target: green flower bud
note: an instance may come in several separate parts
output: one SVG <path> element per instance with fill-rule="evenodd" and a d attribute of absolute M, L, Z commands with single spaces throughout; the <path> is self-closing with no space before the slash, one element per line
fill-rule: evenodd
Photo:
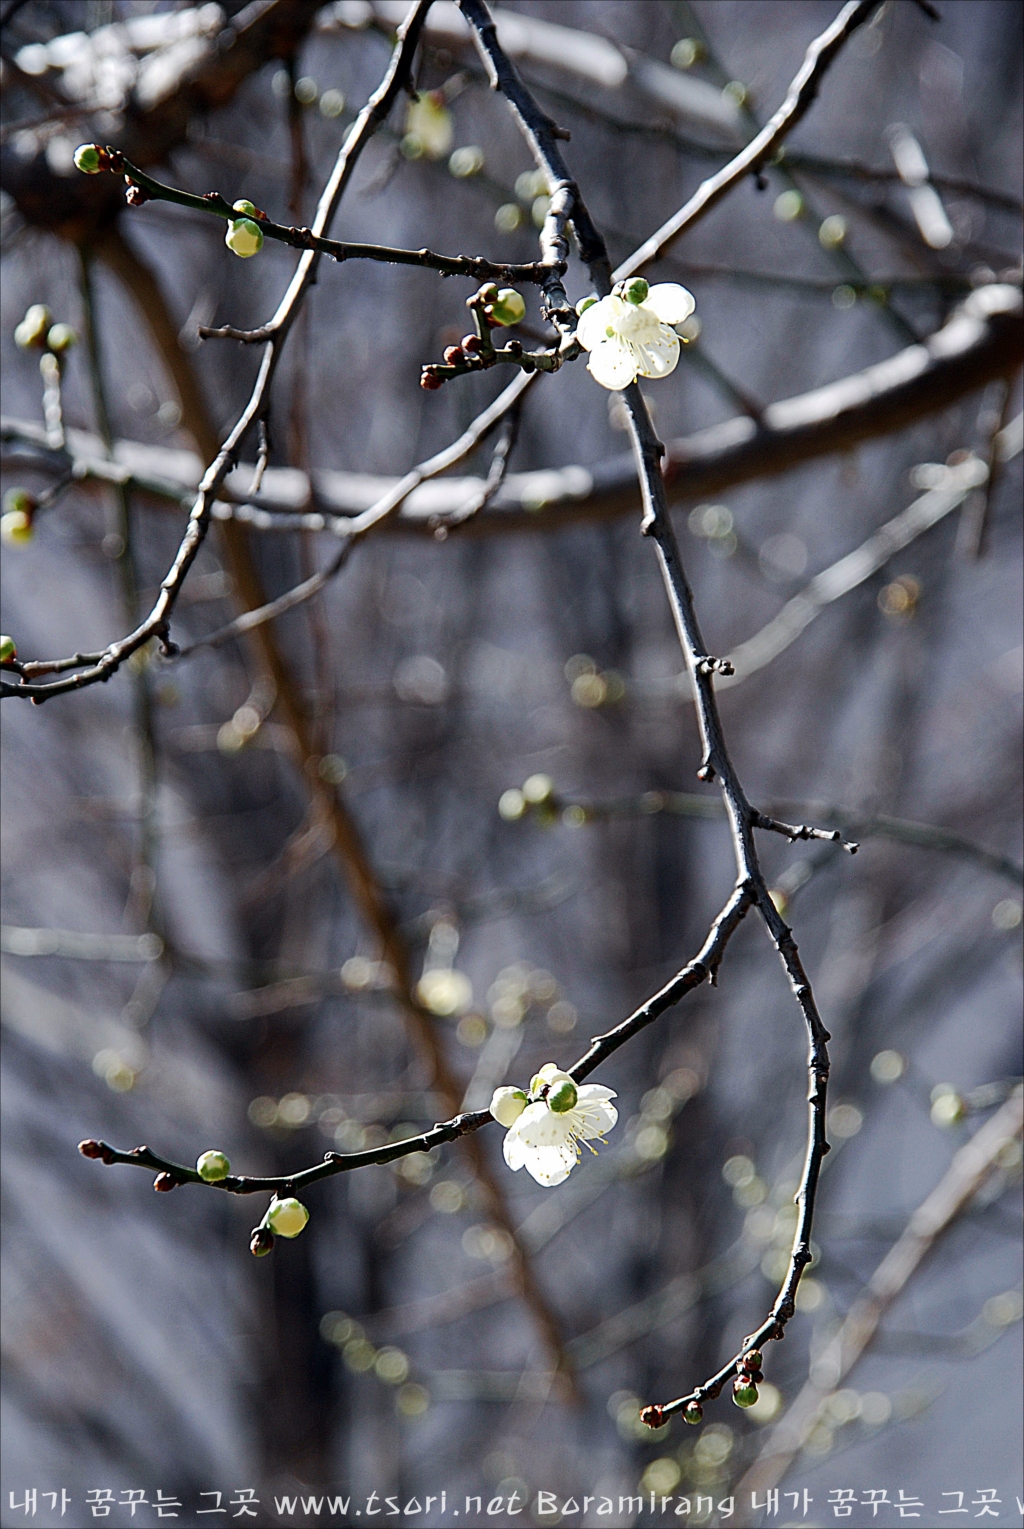
<path fill-rule="evenodd" d="M 528 1101 L 526 1093 L 520 1089 L 512 1087 L 500 1087 L 494 1093 L 489 1108 L 491 1115 L 506 1129 L 512 1126 L 526 1107 Z"/>
<path fill-rule="evenodd" d="M 213 1183 L 226 1178 L 230 1173 L 230 1164 L 228 1159 L 222 1152 L 211 1150 L 202 1154 L 197 1161 L 197 1171 L 204 1182 Z"/>
<path fill-rule="evenodd" d="M 3 513 L 22 513 L 29 516 L 33 513 L 36 507 L 36 499 L 29 491 L 22 487 L 12 487 L 6 491 L 3 497 Z"/>
<path fill-rule="evenodd" d="M 16 645 L 13 638 L 8 635 L 0 635 L 0 665 L 10 665 L 17 659 L 17 652 Z"/>
<path fill-rule="evenodd" d="M 9 545 L 21 544 L 31 540 L 33 533 L 31 517 L 23 511 L 14 510 L 4 513 L 0 519 L 0 540 Z"/>
<path fill-rule="evenodd" d="M 272 1202 L 266 1218 L 273 1233 L 290 1239 L 298 1236 L 304 1229 L 309 1219 L 309 1211 L 296 1198 L 286 1198 Z"/>
<path fill-rule="evenodd" d="M 761 1370 L 763 1366 L 763 1355 L 761 1351 L 757 1350 L 751 1350 L 744 1355 L 741 1361 L 742 1367 L 747 1371 L 752 1372 Z"/>
<path fill-rule="evenodd" d="M 46 333 L 52 322 L 52 316 L 49 309 L 44 304 L 32 304 L 14 333 L 16 344 L 24 349 L 42 346 Z"/>
<path fill-rule="evenodd" d="M 744 1376 L 736 1379 L 733 1385 L 733 1402 L 740 1408 L 750 1408 L 757 1402 L 758 1398 L 757 1386 Z"/>
<path fill-rule="evenodd" d="M 230 221 L 225 237 L 225 243 L 230 250 L 241 258 L 248 258 L 256 254 L 262 249 L 264 238 L 258 224 L 247 218 Z"/>
<path fill-rule="evenodd" d="M 90 175 L 100 173 L 102 168 L 102 150 L 97 144 L 82 144 L 76 150 L 74 156 L 74 163 L 77 169 L 83 173 Z"/>
<path fill-rule="evenodd" d="M 54 353 L 62 353 L 70 349 L 77 343 L 78 337 L 74 329 L 66 323 L 57 323 L 50 328 L 47 334 L 46 341 L 48 348 Z"/>
<path fill-rule="evenodd" d="M 587 310 L 598 302 L 598 298 L 593 294 L 580 299 L 575 306 L 575 310 L 578 316 L 582 316 Z"/>
<path fill-rule="evenodd" d="M 504 288 L 499 291 L 492 303 L 491 316 L 495 323 L 504 327 L 509 327 L 521 321 L 526 314 L 526 305 L 522 296 L 513 288 Z"/>
<path fill-rule="evenodd" d="M 621 284 L 621 296 L 630 304 L 639 305 L 645 302 L 649 294 L 649 284 L 643 277 L 635 277 Z"/>
<path fill-rule="evenodd" d="M 249 218 L 253 218 L 258 216 L 258 212 L 255 204 L 248 200 L 243 199 L 234 202 L 233 209 Z"/>
<path fill-rule="evenodd" d="M 550 1110 L 557 1114 L 567 1113 L 575 1107 L 578 1101 L 578 1090 L 573 1080 L 566 1075 L 551 1084 L 547 1098 L 547 1103 Z"/>
<path fill-rule="evenodd" d="M 685 1408 L 682 1415 L 684 1423 L 695 1426 L 701 1422 L 703 1417 L 702 1407 L 697 1403 L 693 1402 L 688 1404 Z"/>

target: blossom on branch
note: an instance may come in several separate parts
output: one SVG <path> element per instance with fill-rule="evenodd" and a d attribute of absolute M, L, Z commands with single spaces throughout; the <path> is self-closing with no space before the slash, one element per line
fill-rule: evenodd
<path fill-rule="evenodd" d="M 505 1087 L 494 1092 L 489 1112 L 508 1129 L 503 1146 L 505 1161 L 514 1172 L 525 1166 L 535 1181 L 547 1188 L 563 1183 L 580 1158 L 579 1141 L 602 1140 L 617 1122 L 617 1111 L 610 1101 L 616 1094 L 602 1085 L 577 1085 L 570 1075 L 549 1062 L 532 1080 L 530 1092 Z"/>
<path fill-rule="evenodd" d="M 577 306 L 581 317 L 575 334 L 582 347 L 591 353 L 587 369 L 600 385 L 613 391 L 625 388 L 640 376 L 662 378 L 672 373 L 678 361 L 681 340 L 675 329 L 689 318 L 696 306 L 691 292 L 676 283 L 664 283 L 649 287 L 644 278 L 636 277 L 617 284 L 611 295 L 600 300 L 585 299 Z"/>

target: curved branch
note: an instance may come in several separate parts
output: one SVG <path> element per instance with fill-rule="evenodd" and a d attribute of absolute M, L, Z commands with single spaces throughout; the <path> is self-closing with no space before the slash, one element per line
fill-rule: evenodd
<path fill-rule="evenodd" d="M 944 409 L 994 379 L 1014 374 L 1024 355 L 1024 306 L 1019 288 L 997 284 L 974 291 L 943 328 L 919 344 L 827 386 L 766 406 L 759 426 L 741 415 L 693 435 L 668 442 L 663 473 L 670 504 L 708 496 L 895 432 Z M 459 531 L 464 535 L 557 529 L 566 524 L 634 513 L 640 503 L 632 458 L 622 456 L 588 468 L 578 465 L 508 476 L 488 508 Z M 231 504 L 245 506 L 244 517 L 267 530 L 316 529 L 346 534 L 350 521 L 396 488 L 395 480 L 327 471 L 314 472 L 311 493 L 305 481 L 293 489 L 270 467 L 255 507 L 231 478 L 220 487 L 215 515 L 231 516 Z M 67 431 L 67 454 L 48 452 L 43 428 L 8 418 L 0 422 L 0 439 L 9 446 L 20 442 L 32 449 L 31 465 L 62 474 L 72 465 L 78 477 L 126 475 L 136 491 L 178 505 L 199 479 L 198 459 L 129 442 L 115 444 L 115 465 L 104 459 L 100 442 L 81 432 Z M 420 479 L 403 498 L 402 512 L 388 521 L 389 530 L 433 531 L 436 517 L 456 516 L 479 491 L 483 480 L 452 477 L 417 495 L 418 483 L 458 464 L 463 436 L 435 472 L 423 463 Z M 474 444 L 522 394 L 531 379 L 521 375 L 486 412 Z M 296 514 L 313 498 L 321 523 L 300 522 Z M 166 463 L 178 462 L 179 483 L 168 476 Z"/>

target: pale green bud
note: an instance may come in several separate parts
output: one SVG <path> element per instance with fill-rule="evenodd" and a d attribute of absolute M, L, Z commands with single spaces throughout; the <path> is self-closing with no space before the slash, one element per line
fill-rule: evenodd
<path fill-rule="evenodd" d="M 578 1101 L 578 1091 L 574 1081 L 566 1074 L 561 1074 L 549 1086 L 549 1091 L 547 1097 L 547 1103 L 550 1110 L 557 1114 L 567 1113 L 575 1107 Z"/>
<path fill-rule="evenodd" d="M 626 301 L 634 305 L 639 305 L 645 302 L 649 294 L 649 284 L 643 277 L 635 277 L 621 284 L 621 294 Z"/>
<path fill-rule="evenodd" d="M 588 295 L 577 302 L 575 306 L 575 310 L 578 316 L 582 316 L 588 309 L 596 304 L 599 301 L 595 295 Z"/>
<path fill-rule="evenodd" d="M 0 635 L 0 665 L 11 665 L 17 657 L 17 651 L 15 641 L 10 635 Z"/>
<path fill-rule="evenodd" d="M 304 1229 L 309 1219 L 309 1213 L 306 1207 L 293 1197 L 273 1201 L 266 1219 L 274 1234 L 289 1238 L 297 1237 Z"/>
<path fill-rule="evenodd" d="M 77 343 L 78 337 L 76 331 L 69 325 L 65 323 L 57 323 L 50 328 L 47 334 L 46 342 L 48 347 L 52 352 L 61 353 L 67 351 Z"/>
<path fill-rule="evenodd" d="M 256 206 L 249 200 L 242 199 L 234 202 L 233 209 L 249 218 L 253 218 L 258 215 Z"/>
<path fill-rule="evenodd" d="M 230 1173 L 230 1164 L 228 1158 L 221 1152 L 214 1150 L 209 1150 L 199 1157 L 196 1165 L 198 1173 L 204 1182 L 211 1183 L 219 1181 L 227 1177 Z"/>
<path fill-rule="evenodd" d="M 12 545 L 28 542 L 32 538 L 33 532 L 31 517 L 23 511 L 17 510 L 5 512 L 0 519 L 0 540 L 7 544 Z"/>
<path fill-rule="evenodd" d="M 733 1401 L 739 1407 L 744 1409 L 754 1406 L 758 1399 L 757 1387 L 745 1377 L 737 1377 L 733 1387 Z"/>
<path fill-rule="evenodd" d="M 52 323 L 52 316 L 49 309 L 44 304 L 33 304 L 27 310 L 22 321 L 15 329 L 14 337 L 17 345 L 24 349 L 41 346 L 47 331 Z"/>
<path fill-rule="evenodd" d="M 257 224 L 247 217 L 230 221 L 225 237 L 225 243 L 230 250 L 241 258 L 248 258 L 258 253 L 262 248 L 264 240 L 263 234 Z"/>
<path fill-rule="evenodd" d="M 82 144 L 76 150 L 74 156 L 74 163 L 77 169 L 83 173 L 90 175 L 100 173 L 102 166 L 102 152 L 99 146 L 95 144 Z"/>
<path fill-rule="evenodd" d="M 521 1089 L 510 1087 L 500 1087 L 494 1093 L 489 1108 L 491 1115 L 506 1129 L 512 1126 L 522 1113 L 528 1102 L 526 1093 Z"/>
<path fill-rule="evenodd" d="M 490 315 L 495 322 L 505 328 L 514 325 L 522 320 L 526 312 L 526 305 L 524 299 L 515 289 L 507 288 L 498 291 L 497 296 L 493 301 Z"/>

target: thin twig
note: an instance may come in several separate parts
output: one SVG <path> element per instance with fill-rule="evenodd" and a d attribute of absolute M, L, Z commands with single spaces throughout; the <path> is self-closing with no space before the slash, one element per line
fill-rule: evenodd
<path fill-rule="evenodd" d="M 878 838 L 945 853 L 969 860 L 1018 886 L 1024 886 L 1024 867 L 1009 856 L 994 852 L 956 831 L 885 815 L 864 815 L 842 808 L 813 803 L 800 805 L 801 810 L 838 826 L 834 832 L 809 831 L 807 837 L 819 837 L 844 847 L 843 834 L 854 835 L 857 841 Z M 580 800 L 555 793 L 547 800 L 552 809 L 567 815 L 567 822 L 578 825 L 625 818 L 648 818 L 662 813 L 700 820 L 722 820 L 726 814 L 720 799 L 702 794 L 655 790 L 633 797 L 603 801 Z M 781 825 L 786 836 L 790 836 L 790 827 Z M 798 829 L 793 831 L 796 838 L 805 837 Z"/>
<path fill-rule="evenodd" d="M 998 1163 L 1001 1154 L 1020 1137 L 1024 1118 L 1024 1095 L 1018 1086 L 1002 1106 L 955 1155 L 945 1175 L 909 1219 L 905 1229 L 873 1273 L 862 1296 L 854 1302 L 840 1328 L 813 1361 L 811 1375 L 787 1413 L 773 1429 L 760 1454 L 735 1489 L 738 1501 L 745 1501 L 747 1492 L 759 1493 L 777 1485 L 804 1444 L 831 1393 L 843 1383 L 874 1338 L 886 1311 L 900 1294 L 940 1236 L 965 1209 Z"/>
<path fill-rule="evenodd" d="M 131 654 L 155 637 L 167 655 L 174 652 L 169 636 L 169 618 L 184 582 L 209 529 L 214 500 L 226 476 L 235 465 L 242 440 L 262 416 L 283 344 L 314 276 L 321 256 L 314 247 L 305 252 L 268 328 L 272 336 L 265 345 L 257 380 L 246 406 L 202 478 L 187 529 L 150 614 L 129 635 L 109 645 L 97 662 L 63 680 L 29 688 L 34 703 L 108 680 Z M 328 226 L 363 149 L 404 88 L 430 0 L 418 0 L 400 29 L 386 77 L 361 111 L 342 148 L 320 200 L 312 229 L 316 238 Z M 3 694 L 26 694 L 25 688 L 4 683 Z"/>
<path fill-rule="evenodd" d="M 136 198 L 137 205 L 148 200 L 164 201 L 229 221 L 245 217 L 257 223 L 262 235 L 297 249 L 327 255 L 338 263 L 353 260 L 365 260 L 434 270 L 445 276 L 459 276 L 481 281 L 493 280 L 542 284 L 564 273 L 565 263 L 532 262 L 524 264 L 491 261 L 481 256 L 444 256 L 426 249 L 412 250 L 371 244 L 343 242 L 329 238 L 309 228 L 280 225 L 261 212 L 254 214 L 241 212 L 217 191 L 200 196 L 162 183 L 133 164 L 115 148 L 104 150 L 107 162 L 103 168 L 117 174 L 123 174 L 130 187 L 140 187 L 145 196 Z M 259 336 L 266 338 L 262 331 L 228 331 L 226 337 L 233 338 Z M 221 331 L 200 329 L 200 333 L 208 337 L 221 336 Z"/>
<path fill-rule="evenodd" d="M 836 56 L 853 32 L 866 22 L 877 7 L 878 0 L 850 0 L 830 27 L 809 45 L 800 71 L 794 79 L 783 103 L 763 129 L 721 170 L 704 181 L 693 196 L 618 268 L 615 279 L 623 279 L 639 271 L 658 256 L 723 198 L 737 183 L 766 165 L 814 102 L 822 79 Z"/>

